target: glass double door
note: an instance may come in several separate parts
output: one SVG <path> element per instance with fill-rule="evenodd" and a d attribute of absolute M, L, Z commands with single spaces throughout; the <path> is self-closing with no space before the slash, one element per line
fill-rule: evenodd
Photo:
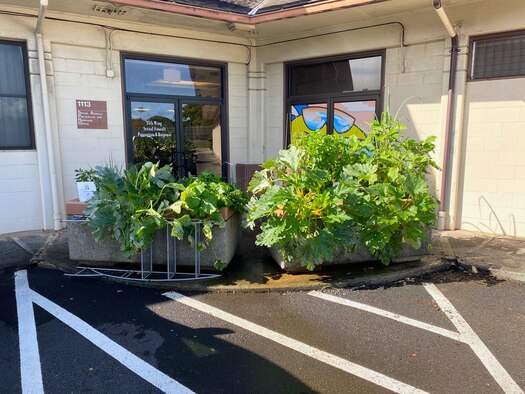
<path fill-rule="evenodd" d="M 189 174 L 196 175 L 206 171 L 222 176 L 222 165 L 223 159 L 221 117 L 221 105 L 217 103 L 192 102 L 179 99 L 171 100 L 149 100 L 141 98 L 128 99 L 128 156 L 132 162 L 140 164 L 149 161 L 163 165 L 171 164 L 176 176 L 183 177 Z"/>

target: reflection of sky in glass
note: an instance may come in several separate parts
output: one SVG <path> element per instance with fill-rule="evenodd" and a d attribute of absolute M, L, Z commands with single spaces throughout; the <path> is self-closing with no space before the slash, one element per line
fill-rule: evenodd
<path fill-rule="evenodd" d="M 175 117 L 174 104 L 164 103 L 140 102 L 132 102 L 132 119 L 147 119 L 156 116 L 161 116 L 169 119 L 174 121 Z"/>
<path fill-rule="evenodd" d="M 345 102 L 335 103 L 335 108 L 340 110 L 350 115 L 355 118 L 355 123 L 361 130 L 366 131 L 370 130 L 369 123 L 376 117 L 376 102 L 372 100 L 368 101 L 363 101 Z"/>
<path fill-rule="evenodd" d="M 221 97 L 221 69 L 217 67 L 202 66 L 174 63 L 143 60 L 131 59 L 125 59 L 125 72 L 126 88 L 127 92 L 162 94 L 188 96 Z"/>
<path fill-rule="evenodd" d="M 354 87 L 354 91 L 369 90 L 379 90 L 381 86 L 381 57 L 379 56 L 366 58 L 356 59 L 349 60 L 353 81 Z"/>

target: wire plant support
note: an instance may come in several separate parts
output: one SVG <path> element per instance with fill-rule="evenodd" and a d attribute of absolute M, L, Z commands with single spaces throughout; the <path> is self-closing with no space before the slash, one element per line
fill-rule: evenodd
<path fill-rule="evenodd" d="M 177 238 L 171 235 L 171 225 L 166 226 L 166 270 L 162 271 L 158 271 L 154 270 L 154 264 L 153 245 L 141 250 L 140 259 L 140 270 L 109 268 L 88 267 L 82 266 L 77 267 L 77 272 L 73 274 L 65 274 L 66 276 L 77 277 L 108 277 L 127 281 L 146 282 L 168 282 L 198 280 L 208 279 L 220 277 L 220 274 L 206 273 L 201 273 L 201 254 L 199 249 L 199 245 L 201 241 L 201 228 L 203 221 L 192 221 L 195 230 L 194 243 L 194 272 L 180 272 L 177 268 Z"/>

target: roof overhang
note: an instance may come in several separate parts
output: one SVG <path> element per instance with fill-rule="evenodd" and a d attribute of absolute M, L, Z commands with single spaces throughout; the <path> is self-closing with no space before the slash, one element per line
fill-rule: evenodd
<path fill-rule="evenodd" d="M 327 0 L 275 11 L 271 11 L 263 14 L 252 16 L 200 7 L 193 6 L 158 0 L 111 0 L 110 3 L 122 6 L 128 6 L 159 11 L 220 21 L 231 23 L 241 23 L 254 25 L 260 23 L 285 19 L 315 14 L 371 4 L 383 2 L 392 0 Z"/>

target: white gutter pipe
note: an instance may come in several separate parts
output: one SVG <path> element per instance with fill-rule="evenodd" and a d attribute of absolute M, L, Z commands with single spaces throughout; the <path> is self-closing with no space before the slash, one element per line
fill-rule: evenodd
<path fill-rule="evenodd" d="M 444 142 L 444 146 L 442 170 L 441 188 L 440 193 L 440 203 L 438 217 L 437 230 L 445 230 L 447 211 L 447 206 L 451 206 L 447 201 L 450 196 L 450 192 L 448 188 L 449 157 L 450 153 L 450 141 L 454 123 L 455 87 L 457 64 L 458 42 L 458 36 L 453 26 L 441 5 L 441 0 L 433 0 L 433 6 L 448 33 L 451 38 L 451 54 L 449 76 L 448 96 Z"/>
<path fill-rule="evenodd" d="M 62 218 L 59 200 L 56 173 L 56 168 L 54 158 L 55 157 L 52 130 L 47 79 L 47 75 L 45 65 L 45 57 L 42 33 L 45 14 L 48 4 L 48 0 L 40 0 L 40 5 L 37 22 L 35 30 L 35 35 L 37 46 L 38 60 L 40 76 L 44 122 L 48 159 L 50 183 L 51 183 L 51 191 L 53 207 L 53 214 L 54 230 L 58 230 L 62 228 L 61 221 Z"/>
<path fill-rule="evenodd" d="M 445 11 L 442 6 L 440 0 L 433 0 L 433 2 L 434 8 L 439 17 L 448 33 L 450 37 L 453 37 L 457 35 L 457 34 Z"/>

